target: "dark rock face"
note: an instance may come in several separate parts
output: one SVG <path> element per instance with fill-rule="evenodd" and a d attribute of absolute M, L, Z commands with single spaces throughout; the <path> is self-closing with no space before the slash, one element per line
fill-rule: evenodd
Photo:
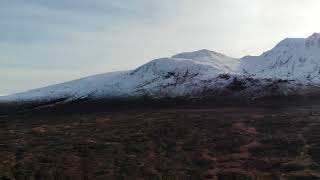
<path fill-rule="evenodd" d="M 236 91 L 238 92 L 243 90 L 247 88 L 246 83 L 247 82 L 237 79 L 239 78 L 234 78 L 233 80 L 226 88 L 232 91 Z"/>

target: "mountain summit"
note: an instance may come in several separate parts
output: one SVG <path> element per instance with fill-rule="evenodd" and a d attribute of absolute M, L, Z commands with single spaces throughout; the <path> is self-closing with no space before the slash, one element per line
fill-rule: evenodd
<path fill-rule="evenodd" d="M 309 48 L 316 48 L 320 49 L 320 33 L 314 33 L 314 34 L 307 38 L 306 41 L 306 47 Z"/>
<path fill-rule="evenodd" d="M 62 100 L 67 102 L 84 99 L 97 99 L 102 98 L 111 99 L 116 98 L 139 97 L 145 96 L 153 98 L 174 97 L 194 98 L 214 96 L 214 97 L 221 96 L 244 97 L 255 98 L 276 95 L 288 95 L 305 94 L 311 91 L 318 91 L 317 87 L 320 83 L 320 33 L 315 33 L 307 38 L 289 38 L 285 39 L 279 43 L 272 49 L 259 56 L 247 56 L 241 59 L 232 58 L 217 52 L 211 51 L 205 49 L 197 51 L 180 53 L 171 57 L 153 60 L 133 70 L 120 72 L 108 73 L 89 77 L 56 85 L 2 97 L 0 99 L 1 102 L 52 101 Z"/>
<path fill-rule="evenodd" d="M 305 84 L 320 84 L 320 33 L 314 33 L 313 35 L 305 39 L 303 38 L 289 38 L 282 41 L 278 44 L 272 49 L 264 53 L 260 56 L 248 56 L 242 59 L 243 68 L 250 72 L 258 77 L 265 77 L 281 79 L 286 79 L 295 80 Z"/>

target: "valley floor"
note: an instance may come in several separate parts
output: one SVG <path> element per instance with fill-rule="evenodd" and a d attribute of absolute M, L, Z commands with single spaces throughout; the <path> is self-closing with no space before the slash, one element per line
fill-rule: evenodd
<path fill-rule="evenodd" d="M 278 102 L 267 102 L 252 106 L 247 105 L 203 106 L 142 108 L 134 108 L 86 113 L 32 113 L 16 115 L 0 116 L 0 179 L 168 179 L 270 179 L 320 179 L 320 103 L 311 103 L 309 101 L 282 105 Z"/>

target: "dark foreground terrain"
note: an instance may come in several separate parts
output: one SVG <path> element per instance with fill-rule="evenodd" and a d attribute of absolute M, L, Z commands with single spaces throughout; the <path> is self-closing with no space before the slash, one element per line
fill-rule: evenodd
<path fill-rule="evenodd" d="M 320 100 L 292 101 L 274 100 L 255 104 L 221 105 L 205 105 L 197 104 L 186 106 L 123 108 L 117 110 L 100 107 L 99 111 L 85 112 L 83 107 L 71 112 L 61 113 L 63 109 L 47 112 L 31 111 L 7 115 L 3 110 L 0 119 L 0 179 L 21 179 L 25 180 L 44 179 L 151 179 L 161 180 L 190 179 L 216 179 L 222 180 L 271 179 L 307 180 L 320 179 Z"/>

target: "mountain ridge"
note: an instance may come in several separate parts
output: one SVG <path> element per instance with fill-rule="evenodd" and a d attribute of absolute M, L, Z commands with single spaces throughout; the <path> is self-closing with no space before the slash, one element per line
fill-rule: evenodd
<path fill-rule="evenodd" d="M 192 52 L 185 52 L 166 58 L 155 59 L 133 70 L 109 73 L 92 76 L 51 86 L 28 91 L 7 96 L 0 97 L 1 102 L 51 101 L 59 99 L 66 99 L 66 101 L 73 101 L 88 98 L 96 99 L 101 98 L 116 98 L 139 97 L 147 96 L 152 98 L 175 97 L 195 97 L 218 96 L 234 96 L 254 98 L 275 95 L 292 95 L 309 93 L 310 91 L 317 91 L 317 88 L 320 83 L 320 33 L 315 33 L 307 38 L 288 38 L 281 41 L 272 49 L 259 56 L 246 56 L 240 59 L 229 57 L 223 54 L 205 49 Z"/>

